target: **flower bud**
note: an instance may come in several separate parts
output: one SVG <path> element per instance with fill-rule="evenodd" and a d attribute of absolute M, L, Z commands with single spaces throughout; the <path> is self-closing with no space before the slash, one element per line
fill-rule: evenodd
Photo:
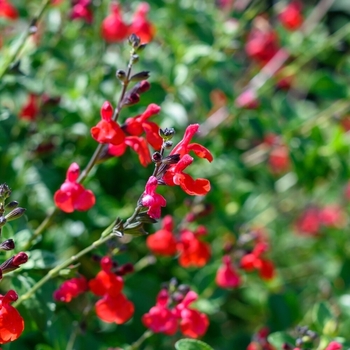
<path fill-rule="evenodd" d="M 139 102 L 140 98 L 138 94 L 136 93 L 132 93 L 126 96 L 125 97 L 123 101 L 123 106 L 130 106 L 135 104 Z"/>
<path fill-rule="evenodd" d="M 5 183 L 0 185 L 0 202 L 2 202 L 6 200 L 11 194 L 11 191 L 7 184 L 6 185 Z"/>
<path fill-rule="evenodd" d="M 180 155 L 179 154 L 176 154 L 168 156 L 164 158 L 163 157 L 162 163 L 165 164 L 169 164 L 169 165 L 178 163 L 180 159 Z M 171 142 L 170 140 L 169 142 Z"/>
<path fill-rule="evenodd" d="M 137 48 L 137 52 L 141 52 L 146 48 L 147 44 L 148 43 L 144 43 L 138 46 L 140 47 Z"/>
<path fill-rule="evenodd" d="M 166 149 L 170 149 L 173 145 L 173 142 L 171 141 L 166 141 L 165 144 L 164 143 Z"/>
<path fill-rule="evenodd" d="M 132 81 L 140 81 L 148 79 L 150 76 L 150 72 L 148 71 L 142 71 L 140 72 L 135 74 L 129 79 Z"/>
<path fill-rule="evenodd" d="M 6 250 L 4 251 L 13 250 L 15 248 L 15 244 L 13 240 L 11 239 L 9 239 L 5 241 L 0 244 L 0 250 Z"/>
<path fill-rule="evenodd" d="M 182 302 L 183 298 L 184 300 L 184 295 L 182 293 L 176 292 L 172 295 L 172 299 L 173 299 L 175 303 L 179 303 Z"/>
<path fill-rule="evenodd" d="M 134 48 L 135 49 L 137 49 L 140 45 L 140 41 L 141 43 L 140 37 L 136 36 L 138 35 L 132 34 L 131 34 L 128 39 L 130 46 Z"/>
<path fill-rule="evenodd" d="M 144 80 L 135 85 L 136 89 L 136 92 L 140 94 L 141 94 L 149 90 L 151 86 L 149 82 L 146 80 Z"/>
<path fill-rule="evenodd" d="M 162 157 L 160 153 L 158 152 L 154 152 L 152 156 L 152 160 L 157 163 L 158 161 L 159 163 L 162 159 Z"/>
<path fill-rule="evenodd" d="M 19 207 L 17 208 L 16 208 L 6 215 L 5 218 L 8 222 L 9 221 L 15 220 L 19 218 L 23 215 L 26 210 L 26 209 Z"/>
<path fill-rule="evenodd" d="M 171 140 L 175 133 L 175 132 L 174 128 L 165 128 L 164 130 L 160 129 L 159 130 L 159 135 L 166 141 L 167 141 Z"/>
<path fill-rule="evenodd" d="M 134 272 L 134 268 L 133 264 L 129 263 L 127 263 L 121 266 L 116 269 L 115 274 L 119 276 L 123 276 L 129 273 L 130 273 Z"/>
<path fill-rule="evenodd" d="M 16 201 L 12 201 L 6 205 L 7 210 L 8 209 L 13 209 L 15 208 L 20 204 Z"/>
<path fill-rule="evenodd" d="M 186 295 L 190 290 L 190 286 L 183 284 L 182 284 L 178 286 L 178 292 L 183 293 L 181 294 Z"/>
<path fill-rule="evenodd" d="M 6 218 L 4 216 L 0 216 L 0 228 L 4 226 L 7 222 Z"/>
<path fill-rule="evenodd" d="M 13 257 L 13 262 L 12 262 L 14 266 L 18 266 L 23 264 L 27 262 L 28 260 L 28 255 L 26 253 L 22 252 L 21 252 L 17 254 Z"/>
<path fill-rule="evenodd" d="M 126 79 L 126 75 L 125 71 L 120 69 L 121 70 L 117 70 L 116 75 L 119 80 L 124 82 Z"/>

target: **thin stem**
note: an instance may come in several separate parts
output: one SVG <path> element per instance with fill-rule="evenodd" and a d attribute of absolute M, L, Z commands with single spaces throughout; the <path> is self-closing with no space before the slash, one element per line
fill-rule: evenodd
<path fill-rule="evenodd" d="M 40 280 L 30 289 L 18 299 L 14 305 L 16 306 L 20 305 L 23 301 L 28 299 L 41 287 L 52 278 L 56 276 L 60 270 L 68 266 L 76 261 L 84 255 L 88 253 L 109 240 L 115 236 L 114 234 L 110 234 L 103 238 L 103 236 L 110 232 L 115 224 L 114 222 L 104 230 L 100 238 L 84 249 L 77 254 L 69 258 L 51 270 Z"/>
<path fill-rule="evenodd" d="M 33 34 L 30 28 L 34 25 L 31 23 L 30 25 L 19 41 L 17 48 L 5 58 L 5 62 L 0 66 L 0 79 L 2 79 L 11 65 L 13 63 L 17 61 L 19 55 L 26 43 L 28 38 Z M 44 0 L 39 9 L 37 14 L 34 18 L 35 24 L 36 25 L 39 20 L 40 20 L 51 1 L 52 0 Z"/>
<path fill-rule="evenodd" d="M 149 330 L 146 330 L 139 339 L 125 349 L 126 350 L 137 350 L 144 341 L 152 335 L 153 335 L 153 332 Z"/>

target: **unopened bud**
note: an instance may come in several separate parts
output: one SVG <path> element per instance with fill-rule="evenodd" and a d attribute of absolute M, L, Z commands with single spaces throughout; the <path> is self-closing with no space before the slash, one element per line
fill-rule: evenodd
<path fill-rule="evenodd" d="M 124 82 L 126 79 L 126 74 L 124 70 L 118 70 L 117 69 L 116 76 L 119 80 Z"/>
<path fill-rule="evenodd" d="M 150 72 L 148 71 L 142 71 L 140 72 L 135 74 L 129 79 L 132 81 L 137 81 L 137 82 L 148 79 L 150 76 Z"/>
<path fill-rule="evenodd" d="M 17 254 L 13 257 L 13 259 L 12 263 L 14 266 L 18 266 L 23 264 L 27 262 L 28 260 L 28 255 L 26 253 L 22 252 L 21 252 Z"/>
<path fill-rule="evenodd" d="M 12 201 L 8 203 L 5 207 L 8 209 L 13 209 L 15 208 L 20 204 L 16 201 Z"/>
<path fill-rule="evenodd" d="M 170 155 L 164 158 L 163 157 L 162 163 L 165 164 L 169 164 L 169 165 L 178 163 L 180 159 L 180 155 L 178 154 L 173 154 L 175 155 Z M 169 142 L 171 142 L 170 140 Z"/>
<path fill-rule="evenodd" d="M 129 263 L 127 263 L 117 268 L 115 272 L 117 276 L 123 276 L 134 271 L 134 267 L 133 264 Z"/>
<path fill-rule="evenodd" d="M 25 208 L 18 207 L 13 210 L 5 216 L 6 220 L 9 221 L 15 220 L 19 218 L 23 215 L 26 210 Z"/>
<path fill-rule="evenodd" d="M 5 183 L 0 185 L 0 201 L 4 201 L 11 195 L 11 191 L 7 184 L 6 185 Z"/>
<path fill-rule="evenodd" d="M 157 163 L 158 161 L 159 163 L 162 159 L 162 155 L 158 152 L 154 152 L 152 156 L 152 160 Z"/>
<path fill-rule="evenodd" d="M 141 94 L 149 90 L 151 86 L 149 82 L 146 80 L 144 80 L 135 85 L 136 89 L 136 92 L 140 94 Z"/>
<path fill-rule="evenodd" d="M 123 101 L 123 106 L 130 106 L 135 104 L 139 102 L 140 98 L 138 94 L 136 93 L 131 93 L 131 94 L 126 96 Z"/>
<path fill-rule="evenodd" d="M 137 48 L 137 52 L 141 52 L 146 48 L 147 44 L 148 43 L 146 43 L 139 45 L 139 47 Z"/>
<path fill-rule="evenodd" d="M 175 303 L 179 303 L 182 302 L 183 298 L 184 300 L 184 295 L 182 293 L 176 292 L 174 294 L 173 292 L 172 299 L 173 299 Z"/>
<path fill-rule="evenodd" d="M 185 284 L 181 284 L 180 286 L 179 284 L 178 291 L 179 292 L 185 295 L 190 291 L 190 286 L 189 286 Z"/>
<path fill-rule="evenodd" d="M 130 46 L 134 48 L 135 49 L 137 49 L 140 45 L 141 40 L 140 37 L 139 37 L 135 34 L 131 34 L 128 39 Z"/>
<path fill-rule="evenodd" d="M 170 149 L 173 145 L 173 142 L 171 141 L 166 141 L 164 145 L 166 149 Z"/>
<path fill-rule="evenodd" d="M 6 250 L 4 251 L 13 250 L 15 248 L 15 244 L 13 240 L 11 239 L 9 239 L 5 241 L 0 244 L 0 250 Z"/>
<path fill-rule="evenodd" d="M 6 218 L 4 216 L 0 216 L 0 228 L 4 226 L 7 222 Z"/>

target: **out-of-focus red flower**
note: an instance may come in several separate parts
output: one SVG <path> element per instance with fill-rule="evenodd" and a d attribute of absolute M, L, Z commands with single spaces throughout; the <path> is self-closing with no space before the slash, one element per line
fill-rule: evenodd
<path fill-rule="evenodd" d="M 129 31 L 129 27 L 123 22 L 121 11 L 119 6 L 117 2 L 113 2 L 111 5 L 111 12 L 103 21 L 101 27 L 101 33 L 104 40 L 109 43 L 119 42 L 125 40 L 128 35 Z"/>
<path fill-rule="evenodd" d="M 96 313 L 99 318 L 105 322 L 110 323 L 122 324 L 126 322 L 133 316 L 134 312 L 134 307 L 133 303 L 126 298 L 121 292 L 115 296 L 113 296 L 106 294 L 102 299 L 98 300 L 95 306 Z"/>
<path fill-rule="evenodd" d="M 167 304 L 169 300 L 169 295 L 167 290 L 163 289 L 159 293 L 157 297 L 157 301 L 155 306 L 150 309 L 148 313 L 144 314 L 142 317 L 142 321 L 145 326 L 151 330 L 156 333 L 163 333 L 168 335 L 172 335 L 176 333 L 178 320 L 174 312 L 167 307 Z"/>
<path fill-rule="evenodd" d="M 84 211 L 89 210 L 95 203 L 95 197 L 91 190 L 86 190 L 81 184 L 77 183 L 78 176 L 80 171 L 78 163 L 72 163 L 68 169 L 65 182 L 61 186 L 59 190 L 55 193 L 54 197 L 54 201 L 57 207 L 63 211 L 69 213 L 75 211 L 73 210 Z"/>
<path fill-rule="evenodd" d="M 34 94 L 29 94 L 28 99 L 26 103 L 22 108 L 19 114 L 20 118 L 25 120 L 34 121 L 39 111 L 39 105 L 38 107 L 39 101 L 39 96 Z"/>
<path fill-rule="evenodd" d="M 73 278 L 65 281 L 62 284 L 54 293 L 53 296 L 56 301 L 66 302 L 67 303 L 71 301 L 71 300 L 87 290 L 88 288 L 88 284 L 86 278 L 82 276 L 78 278 Z"/>
<path fill-rule="evenodd" d="M 248 56 L 258 62 L 264 65 L 278 52 L 279 46 L 278 37 L 276 33 L 265 18 L 261 16 L 257 16 L 254 21 L 254 25 L 250 32 L 248 36 L 247 41 L 245 48 Z"/>
<path fill-rule="evenodd" d="M 78 0 L 71 9 L 70 18 L 74 20 L 76 19 L 80 19 L 85 21 L 86 23 L 91 24 L 93 21 L 93 14 L 89 6 L 91 2 L 91 0 Z"/>
<path fill-rule="evenodd" d="M 290 163 L 289 152 L 287 147 L 283 145 L 281 145 L 273 148 L 269 155 L 268 163 L 272 173 L 276 174 L 280 174 L 286 172 L 290 167 Z"/>
<path fill-rule="evenodd" d="M 189 230 L 183 230 L 180 234 L 180 238 L 177 244 L 177 248 L 180 254 L 179 259 L 179 264 L 184 267 L 201 267 L 205 265 L 209 261 L 211 254 L 210 244 L 200 241 L 197 237 L 196 233 Z"/>
<path fill-rule="evenodd" d="M 269 329 L 265 327 L 260 330 L 254 335 L 254 340 L 248 345 L 247 350 L 275 350 L 275 348 L 268 342 L 267 338 L 269 334 Z"/>
<path fill-rule="evenodd" d="M 0 294 L 0 344 L 5 344 L 12 341 L 16 340 L 20 336 L 24 329 L 24 323 L 23 319 L 17 310 L 10 304 L 18 299 L 18 294 L 13 290 L 9 290 L 4 296 Z"/>
<path fill-rule="evenodd" d="M 137 8 L 133 16 L 132 23 L 130 27 L 129 33 L 137 35 L 141 39 L 141 43 L 146 43 L 150 42 L 153 38 L 155 34 L 155 28 L 152 23 L 148 21 L 147 16 L 150 8 L 148 3 L 142 1 Z"/>
<path fill-rule="evenodd" d="M 258 270 L 261 268 L 262 262 L 259 256 L 256 255 L 252 253 L 248 253 L 243 256 L 240 261 L 240 267 L 246 271 L 249 272 L 253 271 L 257 269 Z"/>
<path fill-rule="evenodd" d="M 91 134 L 94 139 L 100 143 L 108 143 L 114 145 L 119 145 L 123 143 L 125 139 L 125 135 L 121 128 L 116 122 L 112 120 L 113 112 L 113 108 L 109 102 L 105 101 L 101 108 L 101 116 L 102 120 L 94 127 L 91 128 Z"/>
<path fill-rule="evenodd" d="M 334 205 L 328 205 L 321 209 L 319 213 L 319 217 L 322 224 L 323 225 L 327 227 L 341 228 L 345 226 L 346 224 L 346 217 L 344 212 L 340 206 L 336 204 L 332 204 Z"/>
<path fill-rule="evenodd" d="M 0 16 L 9 20 L 15 20 L 19 17 L 17 9 L 12 5 L 10 1 L 6 0 L 0 0 Z"/>
<path fill-rule="evenodd" d="M 159 219 L 161 215 L 161 207 L 165 207 L 166 205 L 166 201 L 164 197 L 156 193 L 155 192 L 158 185 L 158 181 L 156 177 L 152 176 L 151 176 L 148 180 L 146 184 L 145 190 L 142 196 L 141 203 L 144 206 L 149 208 L 147 212 L 150 217 L 154 219 Z"/>
<path fill-rule="evenodd" d="M 304 19 L 301 12 L 302 6 L 300 2 L 296 0 L 292 0 L 282 11 L 278 16 L 279 20 L 284 27 L 288 30 L 293 31 L 299 29 L 302 24 L 304 20 Z"/>
<path fill-rule="evenodd" d="M 342 349 L 342 345 L 339 343 L 335 341 L 333 341 L 329 343 L 325 350 L 340 350 Z"/>
<path fill-rule="evenodd" d="M 172 232 L 172 228 L 168 229 L 167 227 L 172 227 L 172 217 L 168 214 L 163 220 L 162 224 L 162 228 L 153 234 L 147 237 L 146 243 L 148 248 L 155 254 L 167 256 L 171 256 L 175 255 L 177 251 L 176 246 L 176 241 Z"/>
<path fill-rule="evenodd" d="M 260 104 L 256 93 L 253 89 L 249 88 L 243 92 L 237 97 L 235 101 L 235 105 L 240 108 L 250 109 L 254 109 L 258 108 Z"/>
<path fill-rule="evenodd" d="M 102 270 L 97 274 L 95 278 L 89 281 L 89 287 L 92 292 L 93 293 L 98 296 L 110 295 L 111 297 L 115 297 L 120 294 L 124 284 L 122 278 L 109 271 Z"/>
<path fill-rule="evenodd" d="M 298 218 L 296 222 L 296 226 L 297 232 L 303 235 L 313 236 L 317 236 L 319 233 L 320 228 L 321 224 L 319 215 L 320 211 L 317 207 L 311 207 L 306 209 L 302 215 Z"/>
<path fill-rule="evenodd" d="M 217 285 L 222 288 L 234 288 L 238 287 L 241 283 L 241 279 L 240 276 L 233 266 L 230 256 L 226 255 L 227 256 L 224 256 L 222 260 L 223 264 L 219 267 L 218 271 L 217 271 L 215 280 Z"/>
<path fill-rule="evenodd" d="M 261 259 L 261 266 L 259 270 L 259 274 L 262 279 L 267 280 L 273 279 L 275 275 L 275 267 L 272 261 L 264 259 Z"/>
<path fill-rule="evenodd" d="M 163 179 L 166 184 L 171 186 L 178 185 L 187 193 L 191 195 L 204 195 L 208 193 L 210 189 L 210 182 L 206 179 L 199 178 L 195 180 L 189 175 L 184 173 L 183 170 L 187 168 L 193 161 L 193 158 L 187 154 L 192 150 L 198 157 L 207 159 L 210 163 L 213 159 L 213 157 L 208 149 L 201 145 L 196 143 L 190 143 L 192 138 L 199 128 L 199 124 L 192 124 L 187 127 L 183 138 L 173 149 L 170 153 L 170 155 L 180 154 L 180 158 L 179 162 L 171 166 L 164 175 Z"/>

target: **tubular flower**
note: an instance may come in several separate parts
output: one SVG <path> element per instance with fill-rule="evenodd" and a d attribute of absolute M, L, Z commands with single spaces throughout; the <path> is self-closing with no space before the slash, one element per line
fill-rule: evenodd
<path fill-rule="evenodd" d="M 183 230 L 180 235 L 180 239 L 177 244 L 177 248 L 180 254 L 179 259 L 179 264 L 184 267 L 191 267 L 189 266 L 197 267 L 201 267 L 205 265 L 209 261 L 211 254 L 210 246 L 208 243 L 200 241 L 197 237 L 196 233 L 188 230 Z"/>
<path fill-rule="evenodd" d="M 141 204 L 146 207 L 149 207 L 147 213 L 151 218 L 155 219 L 159 219 L 161 215 L 161 207 L 165 207 L 166 205 L 166 201 L 164 197 L 156 193 L 155 192 L 158 185 L 158 181 L 155 176 L 151 176 L 147 182 L 144 193 L 143 193 L 141 201 Z"/>
<path fill-rule="evenodd" d="M 301 9 L 302 7 L 300 2 L 296 0 L 290 2 L 278 16 L 279 20 L 284 27 L 288 30 L 293 31 L 299 29 L 302 24 L 304 20 L 302 15 L 301 13 Z"/>
<path fill-rule="evenodd" d="M 123 21 L 120 9 L 118 3 L 115 2 L 111 4 L 111 12 L 103 21 L 101 27 L 101 34 L 104 40 L 109 43 L 120 42 L 124 40 L 128 35 L 129 28 Z"/>
<path fill-rule="evenodd" d="M 187 154 L 192 150 L 199 158 L 204 158 L 211 162 L 213 158 L 209 150 L 197 143 L 190 143 L 192 138 L 199 128 L 199 124 L 192 124 L 187 127 L 183 138 L 173 149 L 170 154 L 171 155 L 180 154 L 180 159 L 178 163 L 172 165 L 165 173 L 163 179 L 166 184 L 171 186 L 178 185 L 187 193 L 191 195 L 204 195 L 208 193 L 210 189 L 210 182 L 206 179 L 201 178 L 194 180 L 190 175 L 183 173 L 183 170 L 187 168 L 193 162 L 193 158 Z"/>
<path fill-rule="evenodd" d="M 82 276 L 78 278 L 73 278 L 63 282 L 59 289 L 54 292 L 53 296 L 56 301 L 66 302 L 67 303 L 71 301 L 71 300 L 84 292 L 88 289 L 88 284 L 86 278 Z"/>
<path fill-rule="evenodd" d="M 102 120 L 94 127 L 91 128 L 91 134 L 94 139 L 100 143 L 108 143 L 114 145 L 119 145 L 123 143 L 125 139 L 124 133 L 120 127 L 116 122 L 112 120 L 113 113 L 113 109 L 111 105 L 108 101 L 105 101 L 101 108 L 101 116 Z"/>
<path fill-rule="evenodd" d="M 20 119 L 22 119 L 30 121 L 34 121 L 39 112 L 38 101 L 38 96 L 34 94 L 30 94 L 28 97 L 28 101 L 27 102 L 22 108 L 19 114 Z M 1 0 L 0 1 L 0 7 L 1 5 Z"/>
<path fill-rule="evenodd" d="M 13 290 L 9 290 L 4 296 L 0 295 L 0 344 L 5 344 L 12 341 L 16 340 L 20 336 L 24 329 L 24 323 L 23 319 L 19 313 L 10 303 L 18 299 L 18 294 Z"/>
<path fill-rule="evenodd" d="M 61 186 L 59 190 L 55 192 L 54 199 L 55 203 L 58 208 L 65 212 L 70 213 L 74 211 L 74 210 L 83 211 L 89 210 L 95 203 L 95 197 L 91 190 L 86 190 L 81 184 L 77 183 L 78 176 L 80 171 L 78 163 L 72 163 L 68 169 L 65 182 Z"/>
<path fill-rule="evenodd" d="M 142 2 L 138 7 L 135 12 L 133 17 L 132 22 L 129 33 L 134 34 L 140 37 L 142 43 L 146 43 L 150 42 L 153 38 L 155 33 L 155 28 L 153 24 L 148 21 L 147 16 L 150 8 L 147 2 Z"/>
<path fill-rule="evenodd" d="M 238 287 L 241 283 L 241 279 L 237 271 L 234 269 L 230 256 L 227 255 L 223 257 L 222 261 L 223 263 L 219 268 L 216 274 L 216 278 L 215 280 L 217 285 L 222 288 L 234 288 Z"/>
<path fill-rule="evenodd" d="M 175 255 L 177 251 L 176 246 L 176 241 L 172 232 L 173 225 L 171 216 L 167 215 L 162 222 L 162 228 L 158 231 L 153 234 L 148 236 L 146 242 L 148 248 L 155 254 L 167 256 L 171 256 Z"/>
<path fill-rule="evenodd" d="M 9 20 L 16 20 L 18 17 L 18 12 L 16 8 L 7 0 L 0 0 L 0 16 Z"/>

